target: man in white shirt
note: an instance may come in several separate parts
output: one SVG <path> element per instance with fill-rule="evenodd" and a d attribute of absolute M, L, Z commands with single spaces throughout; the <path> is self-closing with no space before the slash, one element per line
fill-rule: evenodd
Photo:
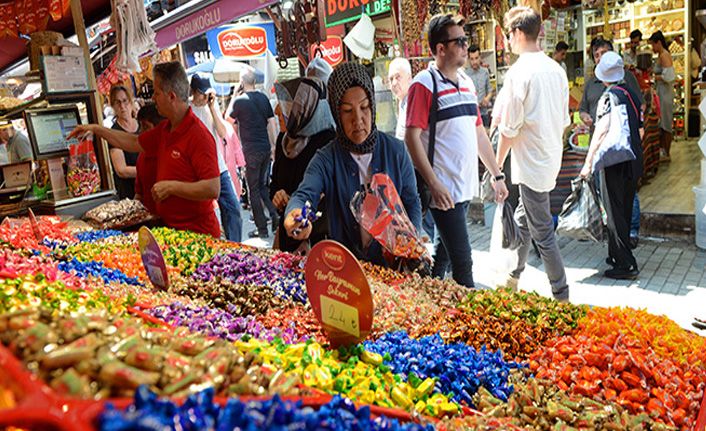
<path fill-rule="evenodd" d="M 554 189 L 561 164 L 563 148 L 562 136 L 565 128 L 570 125 L 568 80 L 561 66 L 538 48 L 537 39 L 541 25 L 541 17 L 530 7 L 513 7 L 505 16 L 505 23 L 512 52 L 520 56 L 506 75 L 503 87 L 504 95 L 499 124 L 500 137 L 497 156 L 498 165 L 502 166 L 510 150 L 512 154 L 511 162 L 512 182 L 519 185 L 520 202 L 515 212 L 515 218 L 520 228 L 523 244 L 518 250 L 518 264 L 505 285 L 516 289 L 518 280 L 526 264 L 532 239 L 536 243 L 552 288 L 553 296 L 560 301 L 568 301 L 569 291 L 564 267 L 555 236 L 550 207 L 549 192 Z"/>
<path fill-rule="evenodd" d="M 443 278 L 450 267 L 454 281 L 469 288 L 475 287 L 473 280 L 471 250 L 466 215 L 470 200 L 478 194 L 478 157 L 482 160 L 495 179 L 493 185 L 498 203 L 507 198 L 507 189 L 504 183 L 504 177 L 494 159 L 492 147 L 481 121 L 477 94 L 472 80 L 461 70 L 466 61 L 468 40 L 463 28 L 464 21 L 451 15 L 437 15 L 430 20 L 428 35 L 430 48 L 435 60 L 427 69 L 418 73 L 409 89 L 405 141 L 416 169 L 428 185 L 432 196 L 430 208 L 438 233 L 435 246 L 434 265 L 432 271 L 434 276 Z M 433 166 L 429 161 L 430 117 L 435 88 L 437 101 Z"/>
<path fill-rule="evenodd" d="M 398 109 L 397 124 L 395 132 L 395 137 L 400 140 L 404 141 L 406 116 L 407 96 L 412 79 L 411 72 L 411 66 L 408 59 L 401 57 L 391 60 L 388 71 L 388 78 L 390 82 L 390 89 L 398 103 Z"/>
<path fill-rule="evenodd" d="M 225 235 L 229 241 L 240 242 L 242 238 L 242 219 L 240 202 L 235 192 L 235 188 L 223 156 L 220 144 L 227 135 L 225 124 L 218 107 L 214 92 L 208 78 L 194 74 L 190 82 L 192 99 L 191 104 L 192 111 L 204 124 L 213 136 L 216 146 L 221 185 L 218 203 Z"/>

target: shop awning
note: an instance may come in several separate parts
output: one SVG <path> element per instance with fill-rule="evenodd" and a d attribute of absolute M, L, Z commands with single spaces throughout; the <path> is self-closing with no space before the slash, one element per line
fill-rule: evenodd
<path fill-rule="evenodd" d="M 27 40 L 16 38 L 5 38 L 0 40 L 0 71 L 7 69 L 10 66 L 27 57 Z M 110 0 L 81 0 L 81 4 L 85 22 L 87 27 L 96 23 L 102 19 L 108 17 L 111 12 Z M 75 34 L 72 18 L 69 16 L 55 22 L 50 19 L 46 30 L 54 31 L 62 33 L 65 37 L 69 37 Z"/>
<path fill-rule="evenodd" d="M 278 0 L 205 0 L 189 3 L 175 10 L 171 13 L 152 22 L 152 27 L 156 33 L 156 41 L 159 48 L 165 48 L 194 37 L 220 25 L 224 24 L 278 2 Z"/>

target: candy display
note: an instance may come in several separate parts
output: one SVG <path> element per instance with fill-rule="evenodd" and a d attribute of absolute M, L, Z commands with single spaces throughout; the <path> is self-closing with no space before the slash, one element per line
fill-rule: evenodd
<path fill-rule="evenodd" d="M 35 223 L 25 219 L 5 219 L 0 227 L 0 365 L 13 361 L 16 372 L 0 371 L 0 407 L 17 414 L 27 407 L 14 379 L 32 383 L 27 391 L 53 395 L 75 421 L 77 408 L 91 413 L 87 429 L 240 429 L 539 430 L 688 430 L 695 426 L 706 388 L 706 339 L 684 330 L 667 318 L 632 309 L 589 307 L 564 304 L 530 293 L 501 290 L 470 290 L 449 279 L 441 280 L 362 263 L 373 298 L 373 328 L 361 344 L 333 348 L 307 296 L 304 275 L 306 257 L 219 240 L 205 235 L 159 227 L 152 230 L 166 260 L 170 289 L 156 291 L 146 277 L 135 234 L 108 229 L 91 231 L 84 223 L 65 223 L 56 217 L 39 217 Z M 0 413 L 0 428 L 19 424 L 3 422 Z"/>
<path fill-rule="evenodd" d="M 131 395 L 138 386 L 144 384 L 156 389 L 159 394 L 178 396 L 192 392 L 191 387 L 213 387 L 217 392 L 230 395 L 241 394 L 261 395 L 271 393 L 296 393 L 296 377 L 279 371 L 276 367 L 263 365 L 255 354 L 242 354 L 225 341 L 207 338 L 189 333 L 186 329 L 169 330 L 144 328 L 139 320 L 131 318 L 112 319 L 99 315 L 74 315 L 56 318 L 44 312 L 0 316 L 0 327 L 5 328 L 0 335 L 0 341 L 37 373 L 57 392 L 77 397 L 98 399 L 123 395 Z"/>
<path fill-rule="evenodd" d="M 484 348 L 479 351 L 465 344 L 455 343 L 447 344 L 437 335 L 412 340 L 405 332 L 392 332 L 384 335 L 374 342 L 364 342 L 365 348 L 373 352 L 385 355 L 383 363 L 394 372 L 409 376 L 408 383 L 414 380 L 438 377 L 438 381 L 434 387 L 434 392 L 453 394 L 452 399 L 457 402 L 473 405 L 472 397 L 482 388 L 505 402 L 514 389 L 508 383 L 509 372 L 523 365 L 504 361 L 501 353 L 488 351 Z"/>
<path fill-rule="evenodd" d="M 143 386 L 136 392 L 134 407 L 124 414 L 111 406 L 101 416 L 101 430 L 108 431 L 131 429 L 154 428 L 155 424 L 160 424 L 160 429 L 167 430 L 196 429 L 213 429 L 224 430 L 239 429 L 248 430 L 261 429 L 318 430 L 321 424 L 326 424 L 326 429 L 338 430 L 401 431 L 434 431 L 433 425 L 423 426 L 415 423 L 401 424 L 396 420 L 383 417 L 373 418 L 368 407 L 357 408 L 350 400 L 337 396 L 317 409 L 302 406 L 301 402 L 284 401 L 277 395 L 270 400 L 246 402 L 231 398 L 223 407 L 213 402 L 213 390 L 207 389 L 188 398 L 183 405 L 178 406 L 167 400 L 159 400 L 156 395 Z"/>
<path fill-rule="evenodd" d="M 128 199 L 124 199 L 119 201 L 111 201 L 101 205 L 89 211 L 84 215 L 84 219 L 94 227 L 102 229 L 109 229 L 135 225 L 152 219 L 153 217 L 139 200 Z"/>

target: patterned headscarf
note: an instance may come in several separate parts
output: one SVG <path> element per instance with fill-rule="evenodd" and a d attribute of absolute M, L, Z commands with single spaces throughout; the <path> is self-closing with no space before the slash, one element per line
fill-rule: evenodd
<path fill-rule="evenodd" d="M 323 82 L 315 77 L 302 79 L 292 103 L 291 109 L 287 124 L 287 130 L 283 140 L 283 149 L 285 156 L 291 159 L 296 158 L 307 145 L 310 137 L 327 129 L 334 129 L 334 122 L 326 98 L 326 92 Z"/>
<path fill-rule="evenodd" d="M 377 142 L 377 129 L 375 123 L 375 95 L 373 82 L 365 67 L 361 64 L 350 62 L 342 64 L 334 70 L 329 79 L 328 86 L 328 96 L 330 108 L 337 127 L 336 130 L 337 140 L 342 147 L 351 153 L 360 154 L 366 154 L 372 152 Z M 341 124 L 340 115 L 340 104 L 344 93 L 349 89 L 355 87 L 361 87 L 366 93 L 370 102 L 370 106 L 372 115 L 372 125 L 370 134 L 362 144 L 354 144 L 346 135 Z"/>

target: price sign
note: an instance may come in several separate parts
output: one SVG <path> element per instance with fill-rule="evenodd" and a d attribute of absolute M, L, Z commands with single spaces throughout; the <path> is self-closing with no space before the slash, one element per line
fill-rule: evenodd
<path fill-rule="evenodd" d="M 334 347 L 358 343 L 365 339 L 372 328 L 373 318 L 373 302 L 368 282 L 358 261 L 352 253 L 337 241 L 325 240 L 314 246 L 308 256 L 305 271 L 306 287 L 311 306 Z"/>
<path fill-rule="evenodd" d="M 38 243 L 42 243 L 43 237 L 41 234 L 37 220 L 31 208 L 28 210 L 29 214 L 28 216 L 33 233 Z"/>
<path fill-rule="evenodd" d="M 169 279 L 164 258 L 158 243 L 149 228 L 142 226 L 138 232 L 138 243 L 144 267 L 148 277 L 153 285 L 163 290 L 167 290 L 169 286 Z"/>

